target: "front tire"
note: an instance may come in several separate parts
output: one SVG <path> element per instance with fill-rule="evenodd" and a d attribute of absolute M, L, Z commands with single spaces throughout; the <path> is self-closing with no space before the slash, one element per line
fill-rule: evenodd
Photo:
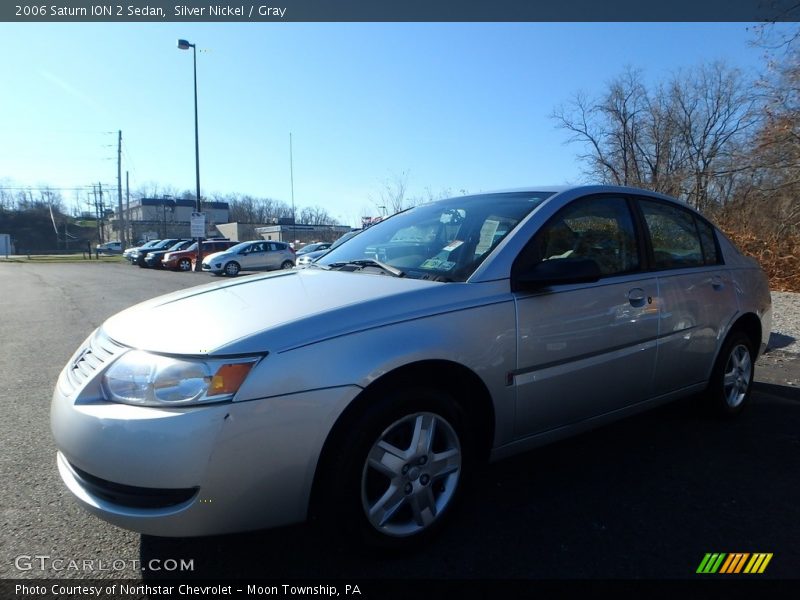
<path fill-rule="evenodd" d="M 178 266 L 178 270 L 186 272 L 191 270 L 191 262 L 189 259 L 185 258 L 179 261 Z"/>
<path fill-rule="evenodd" d="M 724 343 L 714 367 L 706 394 L 708 404 L 712 411 L 721 416 L 734 416 L 740 413 L 749 402 L 754 378 L 754 365 L 755 361 L 752 342 L 742 331 L 733 331 Z"/>
<path fill-rule="evenodd" d="M 224 270 L 225 275 L 230 276 L 237 276 L 240 270 L 240 265 L 233 260 L 225 265 Z"/>
<path fill-rule="evenodd" d="M 323 505 L 323 518 L 342 527 L 342 533 L 358 531 L 363 541 L 369 545 L 387 549 L 404 549 L 427 539 L 440 529 L 459 497 L 471 464 L 472 445 L 468 438 L 464 413 L 448 394 L 426 387 L 402 388 L 371 400 L 365 413 L 349 426 L 342 448 L 333 448 L 336 458 L 325 485 Z"/>

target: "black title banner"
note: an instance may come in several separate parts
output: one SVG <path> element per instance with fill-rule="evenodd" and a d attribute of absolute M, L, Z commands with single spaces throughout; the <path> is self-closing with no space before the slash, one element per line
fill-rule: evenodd
<path fill-rule="evenodd" d="M 584 22 L 656 22 L 661 21 L 706 22 L 714 21 L 745 22 L 800 21 L 800 3 L 794 0 L 672 0 L 668 2 L 652 0 L 499 0 L 264 0 L 257 1 L 161 0 L 75 0 L 45 1 L 18 0 L 0 4 L 0 21 L 15 22 L 271 22 L 484 22 L 528 21 L 549 22 L 561 21 Z"/>

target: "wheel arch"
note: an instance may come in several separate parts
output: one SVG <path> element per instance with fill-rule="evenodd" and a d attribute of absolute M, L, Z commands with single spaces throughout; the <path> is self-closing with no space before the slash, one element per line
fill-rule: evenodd
<path fill-rule="evenodd" d="M 732 323 L 725 338 L 726 339 L 736 331 L 742 331 L 750 340 L 752 345 L 751 349 L 754 353 L 754 359 L 759 354 L 762 337 L 762 325 L 759 317 L 750 311 L 741 315 Z"/>
<path fill-rule="evenodd" d="M 727 341 L 734 333 L 741 332 L 745 334 L 751 343 L 751 350 L 753 353 L 753 360 L 755 361 L 759 354 L 762 336 L 762 325 L 760 320 L 757 315 L 751 312 L 747 312 L 740 315 L 735 318 L 727 329 L 725 335 L 720 339 L 708 372 L 709 380 L 714 369 L 720 359 L 720 355 Z"/>
<path fill-rule="evenodd" d="M 327 436 L 321 450 L 314 474 L 309 505 L 309 515 L 315 515 L 316 503 L 322 495 L 325 479 L 336 456 L 336 449 L 341 447 L 351 428 L 375 396 L 385 390 L 396 389 L 412 382 L 416 385 L 428 386 L 450 393 L 467 418 L 468 423 L 474 435 L 476 457 L 480 460 L 488 459 L 495 433 L 495 410 L 489 390 L 479 376 L 466 366 L 447 360 L 424 360 L 401 366 L 383 375 L 364 388 L 339 416 Z"/>

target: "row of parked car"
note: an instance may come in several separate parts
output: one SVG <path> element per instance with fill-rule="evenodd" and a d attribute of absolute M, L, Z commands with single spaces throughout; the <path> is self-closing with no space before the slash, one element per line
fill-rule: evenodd
<path fill-rule="evenodd" d="M 220 238 L 213 238 L 202 241 L 203 258 L 201 270 L 218 275 L 236 276 L 241 270 L 264 270 L 291 269 L 302 260 L 306 265 L 329 250 L 331 243 L 315 243 L 306 245 L 296 253 L 289 243 L 269 240 L 258 240 L 238 242 Z M 197 241 L 192 239 L 169 238 L 161 240 L 152 240 L 124 251 L 123 257 L 132 264 L 144 268 L 170 269 L 177 271 L 191 271 L 197 258 Z"/>

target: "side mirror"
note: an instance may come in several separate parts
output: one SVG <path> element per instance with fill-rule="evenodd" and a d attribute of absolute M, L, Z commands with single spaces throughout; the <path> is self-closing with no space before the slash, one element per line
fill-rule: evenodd
<path fill-rule="evenodd" d="M 587 283 L 598 281 L 602 273 L 594 260 L 582 258 L 573 259 L 569 258 L 542 261 L 513 278 L 512 287 L 514 291 L 520 290 L 529 291 L 541 290 L 556 285 Z"/>

